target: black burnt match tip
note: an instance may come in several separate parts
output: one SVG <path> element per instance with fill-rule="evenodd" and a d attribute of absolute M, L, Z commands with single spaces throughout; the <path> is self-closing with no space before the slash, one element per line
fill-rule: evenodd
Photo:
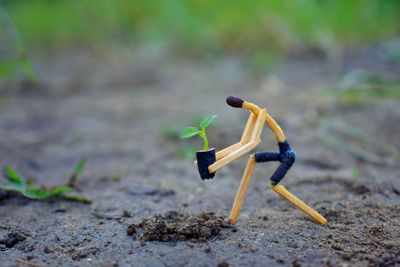
<path fill-rule="evenodd" d="M 245 101 L 240 98 L 235 96 L 228 96 L 226 100 L 226 103 L 231 106 L 237 108 L 241 108 L 244 102 Z"/>

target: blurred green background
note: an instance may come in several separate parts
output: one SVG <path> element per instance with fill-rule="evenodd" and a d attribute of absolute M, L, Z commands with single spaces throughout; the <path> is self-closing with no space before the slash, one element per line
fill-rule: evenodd
<path fill-rule="evenodd" d="M 316 0 L 224 1 L 198 0 L 179 1 L 117 0 L 87 0 L 83 1 L 61 0 L 56 1 L 48 0 L 2 0 L 0 18 L 2 29 L 0 38 L 2 69 L 2 74 L 11 73 L 17 59 L 29 73 L 29 66 L 26 66 L 26 56 L 25 49 L 30 53 L 42 50 L 68 48 L 78 46 L 102 48 L 108 49 L 113 46 L 125 45 L 132 47 L 143 45 L 152 45 L 164 47 L 172 54 L 187 55 L 205 57 L 226 54 L 242 55 L 252 60 L 255 65 L 287 55 L 310 51 L 317 51 L 330 55 L 335 55 L 343 49 L 392 38 L 400 34 L 400 0 L 355 0 L 333 1 Z"/>

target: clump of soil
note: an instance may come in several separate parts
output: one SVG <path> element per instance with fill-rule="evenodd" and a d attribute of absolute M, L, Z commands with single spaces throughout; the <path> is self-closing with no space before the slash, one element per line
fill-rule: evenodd
<path fill-rule="evenodd" d="M 0 245 L 5 245 L 5 247 L 10 248 L 14 247 L 14 246 L 20 242 L 21 242 L 25 241 L 27 237 L 22 233 L 16 232 L 12 232 L 6 235 L 8 236 L 4 237 L 6 238 L 0 239 Z"/>
<path fill-rule="evenodd" d="M 150 241 L 173 242 L 187 240 L 191 239 L 206 240 L 219 234 L 223 228 L 232 228 L 233 226 L 227 222 L 225 222 L 223 216 L 218 216 L 211 212 L 205 212 L 195 216 L 179 213 L 175 211 L 171 211 L 161 215 L 156 215 L 150 219 L 145 219 L 137 224 L 132 224 L 128 226 L 127 233 L 142 241 Z"/>

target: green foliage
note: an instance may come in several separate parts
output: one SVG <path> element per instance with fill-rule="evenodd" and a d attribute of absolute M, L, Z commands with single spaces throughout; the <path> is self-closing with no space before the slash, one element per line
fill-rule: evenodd
<path fill-rule="evenodd" d="M 72 175 L 77 176 L 81 174 L 84 170 L 86 166 L 87 161 L 85 160 L 87 159 L 81 159 L 75 167 L 74 171 Z"/>
<path fill-rule="evenodd" d="M 360 71 L 352 71 L 344 76 L 338 83 L 336 87 L 331 93 L 341 98 L 342 99 L 353 102 L 361 101 L 369 99 L 380 99 L 385 98 L 396 99 L 400 99 L 400 80 L 395 79 L 374 74 Z"/>
<path fill-rule="evenodd" d="M 169 125 L 167 126 L 162 126 L 160 129 L 160 133 L 161 137 L 165 138 L 167 140 L 171 140 L 173 141 L 179 139 L 180 135 L 180 134 L 179 130 L 175 127 Z"/>
<path fill-rule="evenodd" d="M 216 119 L 217 115 L 211 115 L 206 117 L 200 122 L 200 126 L 203 131 L 205 131 L 205 129 L 207 129 L 209 125 L 211 125 L 214 121 Z"/>
<path fill-rule="evenodd" d="M 183 130 L 180 137 L 183 139 L 189 138 L 198 135 L 203 139 L 203 150 L 206 151 L 208 150 L 208 140 L 206 134 L 206 129 L 213 123 L 217 116 L 218 115 L 210 115 L 206 117 L 199 123 L 199 128 L 195 127 L 188 127 Z"/>
<path fill-rule="evenodd" d="M 8 181 L 0 188 L 5 191 L 15 192 L 19 193 L 28 198 L 32 199 L 41 200 L 45 200 L 56 197 L 62 197 L 68 199 L 86 203 L 91 202 L 89 199 L 83 196 L 77 195 L 71 187 L 62 185 L 61 186 L 51 187 L 41 186 L 43 187 L 34 187 L 31 181 L 26 179 L 19 174 L 16 170 L 8 166 L 5 170 L 5 177 Z"/>
<path fill-rule="evenodd" d="M 358 166 L 352 166 L 351 169 L 351 176 L 354 177 L 358 177 L 359 175 L 359 171 L 357 167 Z"/>
<path fill-rule="evenodd" d="M 177 48 L 179 52 L 198 50 L 205 52 L 220 52 L 224 51 L 245 52 L 251 56 L 259 51 L 271 51 L 286 52 L 298 47 L 309 47 L 329 50 L 337 44 L 356 44 L 375 41 L 396 36 L 400 29 L 400 0 L 349 0 L 327 1 L 310 0 L 230 1 L 199 0 L 177 1 L 120 0 L 116 1 L 102 0 L 73 1 L 67 0 L 50 1 L 46 0 L 30 1 L 26 0 L 12 1 L 4 1 L 5 7 L 30 45 L 69 45 L 74 43 L 97 44 L 113 43 L 117 40 L 151 43 L 162 43 Z"/>
<path fill-rule="evenodd" d="M 74 169 L 74 171 L 71 175 L 69 179 L 68 186 L 73 187 L 71 188 L 76 188 L 76 181 L 78 177 L 79 174 L 81 174 L 86 166 L 86 159 L 81 159 L 76 165 Z"/>
<path fill-rule="evenodd" d="M 187 127 L 189 128 L 185 128 L 182 132 L 181 136 L 179 136 L 183 139 L 189 138 L 194 136 L 198 135 L 200 131 L 199 130 L 197 127 Z"/>
<path fill-rule="evenodd" d="M 17 74 L 22 74 L 24 79 L 30 82 L 34 82 L 36 79 L 35 73 L 31 64 L 27 56 L 27 54 L 22 41 L 16 28 L 12 20 L 0 4 L 0 37 L 1 43 L 0 48 L 0 78 L 9 78 L 14 76 Z"/>

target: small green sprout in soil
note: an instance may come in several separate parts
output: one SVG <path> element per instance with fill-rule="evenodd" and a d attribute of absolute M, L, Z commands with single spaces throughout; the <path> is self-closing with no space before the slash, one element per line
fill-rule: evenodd
<path fill-rule="evenodd" d="M 208 150 L 208 140 L 206 134 L 206 129 L 213 123 L 217 116 L 218 115 L 209 115 L 202 120 L 199 125 L 199 129 L 198 127 L 188 127 L 183 130 L 180 137 L 182 139 L 184 139 L 192 137 L 198 135 L 203 139 L 203 150 L 206 151 Z"/>
<path fill-rule="evenodd" d="M 71 175 L 69 179 L 68 186 L 74 188 L 78 187 L 76 185 L 76 183 L 77 177 L 83 172 L 86 166 L 86 159 L 81 159 L 75 167 L 74 171 Z"/>
<path fill-rule="evenodd" d="M 137 224 L 132 224 L 128 226 L 127 233 L 135 238 L 144 242 L 147 241 L 174 242 L 194 239 L 201 240 L 206 240 L 218 235 L 219 235 L 223 228 L 231 228 L 236 229 L 232 225 L 225 221 L 223 216 L 218 216 L 211 212 L 205 212 L 198 215 L 193 215 L 183 214 L 176 211 L 170 211 L 162 215 L 156 215 L 152 218 L 143 220 Z"/>
<path fill-rule="evenodd" d="M 52 187 L 43 186 L 39 187 L 35 187 L 32 180 L 25 178 L 21 175 L 14 169 L 10 167 L 5 167 L 5 177 L 7 181 L 0 189 L 10 192 L 17 192 L 30 199 L 41 200 L 47 200 L 52 198 L 61 197 L 65 199 L 86 203 L 90 203 L 91 200 L 81 195 L 76 194 L 73 188 L 69 186 L 63 185 Z"/>

